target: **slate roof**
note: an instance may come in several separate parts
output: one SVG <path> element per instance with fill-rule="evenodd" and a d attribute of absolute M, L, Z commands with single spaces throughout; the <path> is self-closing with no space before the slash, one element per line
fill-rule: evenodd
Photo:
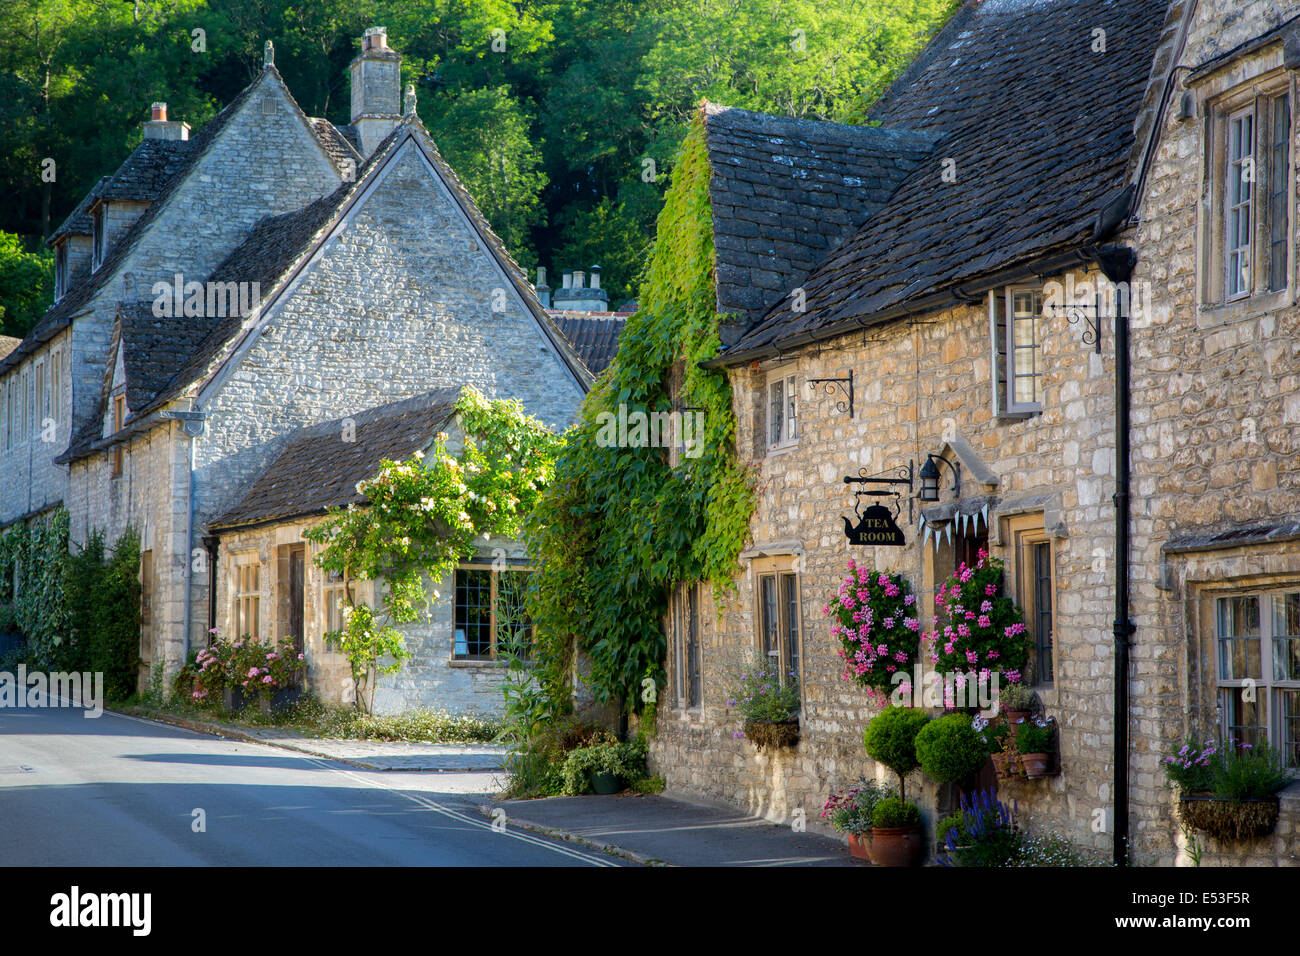
<path fill-rule="evenodd" d="M 934 145 L 933 135 L 779 116 L 707 103 L 702 105 L 706 145 L 711 168 L 710 189 L 716 259 L 718 310 L 740 312 L 747 320 L 757 319 L 889 198 L 906 174 L 916 167 Z"/>
<path fill-rule="evenodd" d="M 343 441 L 343 418 L 301 429 L 290 437 L 283 451 L 253 483 L 235 506 L 209 523 L 209 529 L 229 529 L 322 513 L 331 505 L 361 504 L 367 499 L 356 490 L 357 483 L 374 476 L 382 459 L 402 461 L 429 444 L 454 416 L 454 406 L 461 389 L 448 387 L 353 415 L 355 441 Z"/>
<path fill-rule="evenodd" d="M 97 198 L 107 200 L 114 199 L 153 202 L 176 173 L 189 166 L 191 155 L 199 144 L 197 140 L 170 140 L 145 138 L 131 153 L 114 174 L 109 177 Z"/>
<path fill-rule="evenodd" d="M 21 342 L 20 338 L 10 336 L 0 335 L 0 359 L 12 352 Z"/>
<path fill-rule="evenodd" d="M 119 305 L 118 314 L 126 377 L 126 402 L 132 411 L 146 407 L 163 390 L 210 331 L 210 320 L 202 317 L 157 317 L 153 315 L 152 302 Z M 96 431 L 100 422 L 95 421 Z"/>
<path fill-rule="evenodd" d="M 91 206 L 112 177 L 104 176 L 87 193 L 59 227 L 51 235 L 46 244 L 51 247 L 61 238 L 66 235 L 78 235 L 89 236 L 93 234 L 93 222 L 90 212 Z"/>
<path fill-rule="evenodd" d="M 463 207 L 559 351 L 582 380 L 591 376 L 575 349 L 541 305 L 523 273 L 504 248 L 453 171 L 441 157 L 417 116 L 411 115 L 390 132 L 358 170 L 355 182 L 343 184 L 334 192 L 298 210 L 261 220 L 241 245 L 234 249 L 209 277 L 209 282 L 258 282 L 262 302 L 266 302 L 293 275 L 340 216 L 353 196 L 361 191 L 373 170 L 400 145 L 407 132 L 419 137 L 454 195 L 459 199 Z M 166 389 L 156 395 L 152 403 L 132 413 L 143 414 L 167 401 L 205 374 L 245 328 L 246 319 L 235 314 L 211 322 L 209 335 L 193 350 Z"/>
<path fill-rule="evenodd" d="M 344 135 L 342 131 L 326 119 L 310 116 L 309 121 L 321 142 L 337 167 L 343 169 L 345 161 L 351 161 L 356 167 L 361 164 L 362 158 L 356 145 L 353 140 Z"/>
<path fill-rule="evenodd" d="M 619 339 L 629 315 L 610 313 L 588 313 L 558 310 L 551 310 L 551 314 L 559 327 L 589 370 L 596 376 L 609 365 L 617 353 Z"/>
<path fill-rule="evenodd" d="M 159 214 L 168 198 L 250 96 L 261 80 L 260 76 L 252 82 L 190 140 L 179 142 L 187 147 L 176 154 L 176 160 L 165 180 L 157 177 L 158 189 L 149 206 L 110 248 L 100 268 L 76 284 L 38 320 L 19 348 L 0 361 L 0 375 L 67 327 L 71 319 L 92 300 L 97 292 L 112 278 L 135 244 Z M 292 102 L 292 97 L 275 67 L 269 66 L 262 71 L 273 75 Z M 133 173 L 127 178 L 137 185 L 150 179 L 141 168 L 139 176 Z M 308 120 L 308 125 L 319 138 L 323 134 Z M 332 155 L 330 145 L 321 144 Z"/>
<path fill-rule="evenodd" d="M 1101 213 L 1125 188 L 1134 127 L 1165 16 L 1166 0 L 986 0 L 963 7 L 871 112 L 887 129 L 898 127 L 944 137 L 929 160 L 914 169 L 882 207 L 871 214 L 857 234 L 829 255 L 801 284 L 806 292 L 806 312 L 795 313 L 783 298 L 716 362 L 735 363 L 900 315 L 917 302 L 999 271 L 1088 244 Z M 1106 53 L 1092 53 L 1093 29 L 1106 30 Z M 943 181 L 941 160 L 954 159 L 956 182 Z"/>

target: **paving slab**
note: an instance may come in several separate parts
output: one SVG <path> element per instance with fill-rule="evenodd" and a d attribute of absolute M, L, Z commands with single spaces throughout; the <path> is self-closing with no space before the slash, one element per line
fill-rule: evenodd
<path fill-rule="evenodd" d="M 508 825 L 523 826 L 558 836 L 571 835 L 575 840 L 619 852 L 639 862 L 686 866 L 870 866 L 850 856 L 846 843 L 811 832 L 796 832 L 788 825 L 775 824 L 751 815 L 662 795 L 639 795 L 630 793 L 611 796 L 585 796 L 502 801 L 482 809 L 504 808 Z"/>

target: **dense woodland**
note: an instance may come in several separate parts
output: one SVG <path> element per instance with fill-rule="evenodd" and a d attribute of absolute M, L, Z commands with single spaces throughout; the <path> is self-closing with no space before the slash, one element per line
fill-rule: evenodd
<path fill-rule="evenodd" d="M 51 267 L 41 243 L 99 177 L 112 171 L 138 141 L 152 100 L 166 101 L 170 116 L 198 128 L 251 81 L 261 66 L 263 41 L 274 41 L 277 66 L 305 112 L 343 124 L 349 120 L 347 69 L 367 25 L 385 25 L 391 45 L 403 54 L 403 81 L 416 84 L 420 117 L 521 265 L 560 268 L 600 264 L 613 302 L 633 297 L 686 120 L 700 99 L 798 116 L 860 123 L 872 101 L 953 8 L 953 0 L 298 0 L 8 0 L 0 5 L 0 323 L 0 334 L 22 335 L 48 304 Z"/>

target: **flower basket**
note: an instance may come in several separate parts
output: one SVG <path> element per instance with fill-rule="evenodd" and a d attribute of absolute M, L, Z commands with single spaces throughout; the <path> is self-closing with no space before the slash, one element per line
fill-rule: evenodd
<path fill-rule="evenodd" d="M 1181 821 L 1187 828 L 1201 831 L 1220 840 L 1227 841 L 1254 839 L 1272 833 L 1279 814 L 1278 797 L 1236 800 L 1205 793 L 1193 793 L 1179 796 L 1178 814 Z"/>
<path fill-rule="evenodd" d="M 797 720 L 782 722 L 746 721 L 743 725 L 743 733 L 760 750 L 795 746 L 799 740 L 799 722 Z"/>

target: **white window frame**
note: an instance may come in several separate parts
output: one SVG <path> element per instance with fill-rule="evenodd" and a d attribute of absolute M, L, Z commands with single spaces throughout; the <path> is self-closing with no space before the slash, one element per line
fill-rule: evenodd
<path fill-rule="evenodd" d="M 765 446 L 769 451 L 792 447 L 798 444 L 800 432 L 799 427 L 798 410 L 799 406 L 798 375 L 788 367 L 774 369 L 767 374 L 763 393 L 764 411 L 763 419 L 765 428 L 764 441 Z M 773 388 L 780 384 L 782 391 L 781 403 L 782 411 L 779 424 L 780 436 L 774 439 L 773 432 Z"/>
<path fill-rule="evenodd" d="M 234 589 L 234 605 L 232 610 L 233 634 L 234 639 L 240 639 L 246 634 L 252 637 L 262 637 L 259 633 L 261 622 L 261 588 L 262 570 L 259 552 L 254 551 L 236 553 L 233 557 L 233 567 L 232 582 Z M 247 627 L 250 607 L 252 609 L 253 625 L 252 630 Z M 251 581 L 246 577 L 245 572 L 251 572 Z"/>
<path fill-rule="evenodd" d="M 1253 101 L 1249 107 L 1227 114 L 1225 125 L 1225 185 L 1223 208 L 1223 258 L 1225 301 L 1231 302 L 1251 296 L 1254 284 L 1254 263 L 1251 255 L 1257 224 L 1254 207 L 1259 168 L 1257 153 L 1258 125 Z M 1234 158 L 1233 150 L 1241 138 L 1235 133 L 1241 124 L 1249 124 L 1249 149 Z M 1246 219 L 1244 244 L 1236 244 L 1236 238 L 1241 231 L 1239 221 L 1233 218 L 1241 215 Z M 1234 291 L 1234 281 L 1239 279 L 1243 284 Z M 1245 183 L 1244 194 L 1241 188 Z"/>
<path fill-rule="evenodd" d="M 1265 711 L 1263 725 L 1269 744 L 1283 750 L 1286 740 L 1281 704 L 1285 692 L 1300 692 L 1300 677 L 1277 677 L 1276 640 L 1295 639 L 1290 636 L 1277 638 L 1274 631 L 1275 619 L 1275 601 L 1289 594 L 1300 594 L 1300 585 L 1290 587 L 1257 589 L 1216 594 L 1210 606 L 1214 661 L 1215 698 L 1218 709 L 1221 738 L 1225 740 L 1230 736 L 1229 725 L 1233 693 L 1251 687 L 1258 702 L 1263 702 Z M 1238 599 L 1255 600 L 1259 616 L 1258 635 L 1244 637 L 1236 636 L 1225 637 L 1222 631 L 1221 603 Z M 1224 645 L 1226 640 L 1258 640 L 1260 667 L 1257 678 L 1247 675 L 1224 677 L 1225 672 Z"/>
<path fill-rule="evenodd" d="M 988 301 L 991 355 L 991 388 L 994 416 L 1024 418 L 1041 413 L 1043 409 L 1043 380 L 1046 366 L 1042 363 L 1043 347 L 1049 321 L 1044 313 L 1046 298 L 1042 287 L 1035 285 L 1012 285 L 990 291 Z M 1039 301 L 1038 332 L 1034 345 L 1020 348 L 1034 348 L 1040 364 L 1032 375 L 1036 380 L 1037 402 L 1018 402 L 1015 398 L 1016 373 L 1014 364 L 1016 347 L 1014 338 L 1016 329 L 1014 303 L 1016 294 L 1033 294 Z M 1005 320 L 999 330 L 998 311 L 1000 307 Z M 1033 316 L 1023 316 L 1022 321 L 1030 320 Z"/>

